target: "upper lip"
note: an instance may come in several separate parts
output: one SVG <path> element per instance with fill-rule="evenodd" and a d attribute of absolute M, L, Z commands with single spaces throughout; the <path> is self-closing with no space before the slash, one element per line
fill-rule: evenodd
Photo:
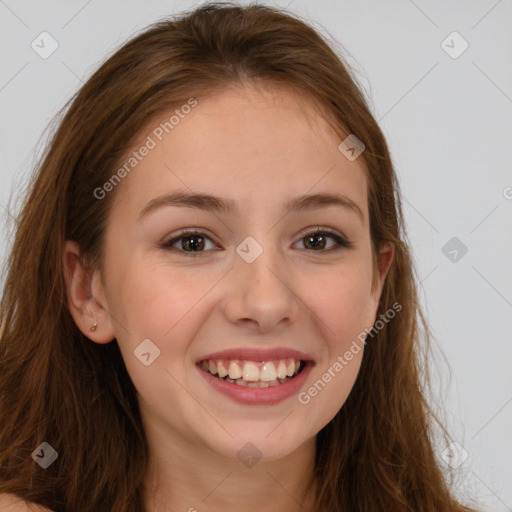
<path fill-rule="evenodd" d="M 197 359 L 196 364 L 204 360 L 219 359 L 243 360 L 256 361 L 266 361 L 283 359 L 288 358 L 293 358 L 297 360 L 310 361 L 315 361 L 312 357 L 302 352 L 284 347 L 277 347 L 272 349 L 250 348 L 238 348 L 228 349 L 208 354 Z"/>

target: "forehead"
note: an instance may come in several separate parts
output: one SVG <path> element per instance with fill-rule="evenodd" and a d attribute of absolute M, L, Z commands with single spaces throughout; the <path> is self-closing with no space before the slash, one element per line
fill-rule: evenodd
<path fill-rule="evenodd" d="M 122 201 L 121 207 L 133 209 L 132 215 L 138 214 L 146 202 L 158 195 L 179 189 L 213 194 L 234 199 L 244 207 L 269 205 L 278 200 L 282 203 L 293 196 L 324 191 L 337 191 L 351 197 L 361 208 L 366 217 L 366 179 L 362 159 L 351 162 L 340 153 L 338 146 L 342 139 L 333 131 L 314 102 L 291 88 L 282 86 L 262 87 L 229 87 L 205 98 L 198 98 L 194 109 L 184 109 L 175 115 L 179 107 L 161 112 L 148 121 L 125 156 L 125 161 L 133 152 L 145 145 L 152 147 L 123 181 L 118 194 Z"/>

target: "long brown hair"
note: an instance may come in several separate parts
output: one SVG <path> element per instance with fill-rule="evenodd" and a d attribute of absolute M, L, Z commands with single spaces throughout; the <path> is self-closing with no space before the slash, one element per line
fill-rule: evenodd
<path fill-rule="evenodd" d="M 341 139 L 353 132 L 367 147 L 361 157 L 366 165 L 371 238 L 374 250 L 387 240 L 395 244 L 395 257 L 385 282 L 377 317 L 399 302 L 402 311 L 374 335 L 366 346 L 360 371 L 348 399 L 331 422 L 317 434 L 316 472 L 319 484 L 315 511 L 388 511 L 443 512 L 468 510 L 451 497 L 447 476 L 435 452 L 432 419 L 440 426 L 447 444 L 450 439 L 425 398 L 429 377 L 427 362 L 431 336 L 419 304 L 417 279 L 409 249 L 402 214 L 399 187 L 386 141 L 350 70 L 324 37 L 297 16 L 272 7 L 253 4 L 244 7 L 226 2 L 204 5 L 191 12 L 157 22 L 126 43 L 99 67 L 67 105 L 27 192 L 17 223 L 1 304 L 0 357 L 0 493 L 8 492 L 60 512 L 126 511 L 143 512 L 144 494 L 143 485 L 149 454 L 133 387 L 116 340 L 104 345 L 93 343 L 77 328 L 68 309 L 62 259 L 63 244 L 68 238 L 77 242 L 90 269 L 101 269 L 105 227 L 115 191 L 98 201 L 93 193 L 108 181 L 140 129 L 156 113 L 185 104 L 191 97 L 199 99 L 232 84 L 253 82 L 287 84 L 320 106 Z M 44 441 L 58 452 L 58 458 L 45 470 L 30 455 Z M 419 320 L 424 326 L 424 344 L 420 344 Z"/>

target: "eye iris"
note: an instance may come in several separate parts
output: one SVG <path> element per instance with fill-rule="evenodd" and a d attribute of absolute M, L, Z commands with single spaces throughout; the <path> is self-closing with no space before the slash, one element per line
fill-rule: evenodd
<path fill-rule="evenodd" d="M 200 235 L 189 235 L 191 236 L 184 237 L 182 240 L 182 247 L 186 250 L 191 249 L 195 251 L 199 249 L 204 249 L 204 237 Z M 191 243 L 190 240 L 194 240 Z"/>
<path fill-rule="evenodd" d="M 318 234 L 315 234 L 305 237 L 306 242 L 306 246 L 310 243 L 314 249 L 320 248 L 321 249 L 325 248 L 325 237 L 322 235 Z M 320 239 L 320 243 L 311 242 L 315 239 Z"/>

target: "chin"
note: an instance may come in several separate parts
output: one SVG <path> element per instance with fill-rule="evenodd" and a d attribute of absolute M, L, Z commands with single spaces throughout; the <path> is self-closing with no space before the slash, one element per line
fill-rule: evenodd
<path fill-rule="evenodd" d="M 256 426 L 253 421 L 239 421 L 235 423 L 227 423 L 223 425 L 229 433 L 222 431 L 215 440 L 209 437 L 205 440 L 205 444 L 213 451 L 224 457 L 228 457 L 244 463 L 248 460 L 248 468 L 256 460 L 264 462 L 278 460 L 291 454 L 298 449 L 309 439 L 315 435 L 307 436 L 304 431 L 304 426 L 296 425 L 291 422 L 287 423 L 286 419 L 279 425 L 282 419 L 272 417 L 272 421 L 265 421 Z"/>

